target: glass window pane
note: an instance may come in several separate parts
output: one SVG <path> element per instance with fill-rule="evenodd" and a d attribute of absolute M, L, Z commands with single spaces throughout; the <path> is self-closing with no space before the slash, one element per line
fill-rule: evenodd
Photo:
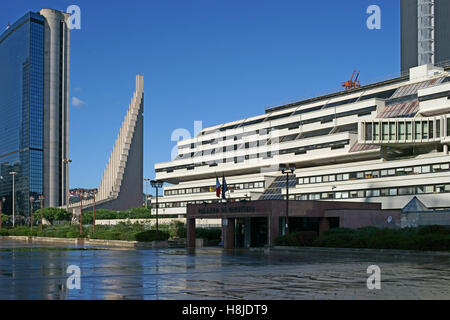
<path fill-rule="evenodd" d="M 401 140 L 405 140 L 406 137 L 405 132 L 406 132 L 405 129 L 405 123 L 401 122 L 399 123 L 398 124 L 398 139 Z"/>

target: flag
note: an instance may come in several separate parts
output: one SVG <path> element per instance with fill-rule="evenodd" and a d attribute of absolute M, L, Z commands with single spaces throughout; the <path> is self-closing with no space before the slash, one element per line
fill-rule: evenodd
<path fill-rule="evenodd" d="M 218 178 L 216 175 L 216 195 L 219 199 L 221 195 L 221 186 Z"/>
<path fill-rule="evenodd" d="M 226 199 L 226 192 L 228 189 L 227 190 L 227 186 L 224 175 L 223 173 L 222 182 L 222 198 L 225 199 Z"/>

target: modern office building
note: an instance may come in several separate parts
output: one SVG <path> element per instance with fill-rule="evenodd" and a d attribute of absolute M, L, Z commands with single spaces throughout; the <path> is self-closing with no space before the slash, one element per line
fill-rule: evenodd
<path fill-rule="evenodd" d="M 438 64 L 450 60 L 450 44 L 447 37 L 450 33 L 450 23 L 448 19 L 450 15 L 450 1 L 446 0 L 401 0 L 401 63 L 402 71 L 408 71 L 410 68 L 425 64 Z"/>
<path fill-rule="evenodd" d="M 107 164 L 94 201 L 93 194 L 84 194 L 83 210 L 91 210 L 95 200 L 96 208 L 115 210 L 126 210 L 132 208 L 141 207 L 143 203 L 143 137 L 144 87 L 144 77 L 141 75 L 136 75 L 136 90 L 133 96 Z M 69 207 L 78 214 L 81 210 L 81 201 L 80 197 L 74 199 Z"/>
<path fill-rule="evenodd" d="M 450 143 L 450 74 L 448 69 L 425 65 L 411 69 L 409 75 L 269 109 L 261 115 L 204 129 L 194 138 L 178 142 L 178 156 L 172 161 L 155 164 L 156 179 L 166 182 L 164 196 L 159 198 L 159 214 L 185 216 L 187 204 L 204 204 L 224 201 L 216 197 L 216 177 L 225 176 L 228 187 L 227 201 L 255 200 L 281 200 L 286 198 L 286 175 L 279 171 L 279 164 L 296 164 L 295 173 L 289 177 L 289 199 L 298 200 L 352 201 L 381 203 L 383 209 L 402 210 L 415 196 L 429 209 L 450 209 L 450 157 L 448 147 Z"/>
<path fill-rule="evenodd" d="M 12 214 L 12 204 L 14 200 L 16 214 L 28 215 L 30 206 L 29 196 L 35 196 L 37 208 L 39 204 L 38 195 L 45 195 L 45 206 L 54 206 L 63 205 L 68 187 L 68 176 L 64 161 L 68 156 L 69 86 L 69 67 L 70 31 L 66 24 L 70 15 L 51 9 L 43 9 L 38 13 L 30 12 L 8 27 L 0 36 L 0 130 L 1 134 L 0 145 L 0 197 L 5 197 L 4 213 Z"/>

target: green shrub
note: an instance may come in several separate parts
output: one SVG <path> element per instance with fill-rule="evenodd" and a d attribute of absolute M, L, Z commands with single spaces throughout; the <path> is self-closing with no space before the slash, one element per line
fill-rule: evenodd
<path fill-rule="evenodd" d="M 430 226 L 426 226 L 420 227 L 418 231 L 417 230 L 418 235 L 437 234 L 444 234 L 442 235 L 450 234 L 450 229 L 447 228 L 443 226 L 435 225 L 428 225 Z"/>
<path fill-rule="evenodd" d="M 295 233 L 291 233 L 288 235 L 283 235 L 278 237 L 274 239 L 274 241 L 276 245 L 285 246 L 313 246 L 318 236 L 317 232 L 311 231 L 303 231 Z"/>
<path fill-rule="evenodd" d="M 43 208 L 42 213 L 44 218 L 47 220 L 51 223 L 55 221 L 71 221 L 72 217 L 72 214 L 63 209 L 59 208 L 47 207 L 49 208 Z M 40 219 L 40 213 L 41 209 L 39 209 L 33 214 L 33 218 L 37 220 L 38 219 Z"/>
<path fill-rule="evenodd" d="M 138 241 L 144 242 L 157 241 L 164 241 L 169 239 L 169 233 L 161 231 L 156 232 L 156 230 L 148 230 L 136 234 L 135 236 L 135 240 Z"/>
<path fill-rule="evenodd" d="M 450 235 L 446 234 L 426 234 L 418 237 L 417 242 L 418 250 L 431 251 L 446 251 L 450 250 Z"/>
<path fill-rule="evenodd" d="M 171 238 L 186 238 L 187 230 L 186 231 L 186 226 L 183 222 L 179 221 L 172 221 L 169 225 L 169 233 Z"/>

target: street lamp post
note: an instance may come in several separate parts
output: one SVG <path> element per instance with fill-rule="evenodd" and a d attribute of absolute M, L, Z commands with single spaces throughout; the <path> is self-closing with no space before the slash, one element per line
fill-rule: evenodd
<path fill-rule="evenodd" d="M 5 196 L 4 198 L 3 196 L 0 202 L 0 232 L 2 228 L 2 208 L 3 204 L 6 200 Z"/>
<path fill-rule="evenodd" d="M 280 165 L 280 169 L 283 174 L 286 174 L 286 225 L 285 223 L 286 230 L 285 234 L 288 235 L 289 233 L 289 218 L 288 214 L 289 210 L 289 174 L 293 174 L 294 173 L 296 168 L 294 164 L 289 164 L 288 166 L 284 165 Z"/>
<path fill-rule="evenodd" d="M 148 178 L 144 178 L 144 180 L 146 185 L 146 189 L 145 198 L 146 196 L 145 202 L 145 206 L 147 210 L 148 208 L 148 184 L 151 180 Z"/>
<path fill-rule="evenodd" d="M 13 229 L 15 226 L 15 189 L 15 175 L 18 173 L 13 171 L 8 174 L 12 175 L 13 180 L 12 187 L 12 206 L 13 224 Z"/>
<path fill-rule="evenodd" d="M 156 189 L 156 231 L 158 232 L 158 197 L 158 189 L 162 187 L 163 185 L 163 181 L 155 180 L 151 180 L 151 183 L 152 187 Z"/>
<path fill-rule="evenodd" d="M 32 196 L 29 197 L 30 203 L 30 224 L 31 234 L 32 236 L 33 228 L 33 205 L 34 197 Z"/>
<path fill-rule="evenodd" d="M 43 229 L 43 200 L 45 199 L 44 195 L 39 195 L 40 204 L 41 208 L 40 213 L 41 224 L 40 228 L 42 232 Z"/>

